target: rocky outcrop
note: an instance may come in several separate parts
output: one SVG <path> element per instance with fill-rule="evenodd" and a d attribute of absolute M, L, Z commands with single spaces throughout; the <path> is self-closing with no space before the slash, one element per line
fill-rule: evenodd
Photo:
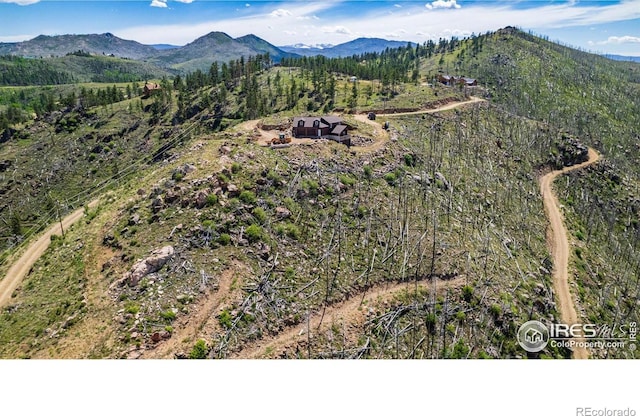
<path fill-rule="evenodd" d="M 148 257 L 135 263 L 132 267 L 117 283 L 120 284 L 126 283 L 130 286 L 136 286 L 142 278 L 161 269 L 174 255 L 174 250 L 173 246 L 166 246 L 152 251 Z"/>

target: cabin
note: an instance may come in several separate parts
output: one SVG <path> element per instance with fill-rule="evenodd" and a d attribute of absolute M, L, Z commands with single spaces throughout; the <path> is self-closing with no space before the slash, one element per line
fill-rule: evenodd
<path fill-rule="evenodd" d="M 347 144 L 348 140 L 348 127 L 343 122 L 342 118 L 335 116 L 313 116 L 311 117 L 294 117 L 292 131 L 292 135 L 297 138 L 310 138 L 317 139 L 322 138 L 336 141 Z"/>
<path fill-rule="evenodd" d="M 472 78 L 465 77 L 459 76 L 454 76 L 439 74 L 438 77 L 438 81 L 443 84 L 451 86 L 456 85 L 477 86 L 477 80 Z"/>
<path fill-rule="evenodd" d="M 161 88 L 159 84 L 153 83 L 145 83 L 144 87 L 143 88 L 143 98 L 148 98 L 155 93 L 161 90 Z"/>

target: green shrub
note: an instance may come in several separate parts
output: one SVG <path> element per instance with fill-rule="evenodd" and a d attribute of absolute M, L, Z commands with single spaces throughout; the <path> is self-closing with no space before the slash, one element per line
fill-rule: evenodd
<path fill-rule="evenodd" d="M 225 329 L 229 329 L 233 326 L 232 317 L 230 313 L 227 309 L 224 309 L 220 314 L 218 317 L 219 322 L 223 328 L 224 327 Z"/>
<path fill-rule="evenodd" d="M 468 346 L 465 345 L 463 340 L 461 339 L 455 344 L 454 349 L 451 358 L 458 359 L 466 358 L 467 357 L 470 350 Z"/>
<path fill-rule="evenodd" d="M 294 224 L 287 224 L 286 227 L 286 232 L 287 236 L 293 239 L 298 240 L 300 236 L 300 231 L 298 227 Z"/>
<path fill-rule="evenodd" d="M 206 200 L 206 205 L 210 207 L 211 206 L 215 205 L 218 201 L 218 197 L 216 194 L 210 193 L 212 194 L 207 195 Z"/>
<path fill-rule="evenodd" d="M 468 285 L 467 285 L 463 287 L 462 291 L 463 295 L 463 299 L 467 302 L 471 302 L 471 299 L 472 301 L 474 291 L 472 287 Z"/>
<path fill-rule="evenodd" d="M 489 309 L 490 314 L 495 318 L 499 317 L 501 315 L 502 311 L 502 309 L 500 305 L 496 304 L 492 304 Z"/>
<path fill-rule="evenodd" d="M 404 161 L 406 166 L 412 167 L 415 166 L 415 161 L 413 155 L 409 154 L 405 154 L 404 157 Z"/>
<path fill-rule="evenodd" d="M 262 227 L 256 224 L 252 224 L 246 228 L 245 233 L 250 242 L 255 242 L 261 240 L 263 236 L 263 232 Z"/>
<path fill-rule="evenodd" d="M 139 307 L 137 304 L 129 304 L 125 306 L 125 312 L 134 315 L 139 312 L 140 308 Z"/>
<path fill-rule="evenodd" d="M 354 185 L 356 181 L 355 178 L 352 177 L 348 175 L 342 174 L 341 173 L 338 177 L 341 183 L 346 186 L 350 186 Z"/>
<path fill-rule="evenodd" d="M 231 242 L 231 238 L 229 234 L 225 233 L 220 234 L 220 235 L 218 239 L 218 243 L 225 246 L 229 244 Z"/>
<path fill-rule="evenodd" d="M 287 278 L 289 280 L 293 279 L 295 276 L 295 271 L 292 266 L 291 268 L 290 266 L 285 269 L 285 274 L 284 272 L 285 278 Z"/>
<path fill-rule="evenodd" d="M 176 318 L 176 314 L 170 309 L 167 310 L 160 313 L 161 318 L 168 322 L 172 322 Z"/>
<path fill-rule="evenodd" d="M 367 179 L 371 179 L 372 177 L 373 171 L 371 167 L 372 166 L 366 165 L 363 170 L 365 178 Z"/>
<path fill-rule="evenodd" d="M 259 207 L 257 207 L 252 210 L 252 214 L 256 219 L 259 223 L 263 224 L 266 220 L 267 216 L 263 208 Z"/>
<path fill-rule="evenodd" d="M 396 177 L 395 173 L 391 172 L 385 174 L 384 178 L 387 183 L 391 186 L 395 186 L 397 178 Z"/>
<path fill-rule="evenodd" d="M 240 163 L 236 162 L 234 162 L 233 164 L 232 162 L 231 170 L 233 174 L 234 174 L 238 173 L 241 169 L 241 167 Z"/>
<path fill-rule="evenodd" d="M 206 343 L 203 339 L 199 339 L 195 344 L 190 353 L 189 354 L 189 358 L 192 359 L 206 359 L 208 354 L 208 349 L 206 345 Z"/>
<path fill-rule="evenodd" d="M 256 200 L 256 195 L 252 191 L 246 190 L 241 192 L 240 197 L 239 195 L 240 200 L 247 204 L 255 204 Z"/>

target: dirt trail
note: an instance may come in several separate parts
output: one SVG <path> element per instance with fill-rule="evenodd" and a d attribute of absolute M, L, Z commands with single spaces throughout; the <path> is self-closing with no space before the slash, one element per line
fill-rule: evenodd
<path fill-rule="evenodd" d="M 456 102 L 452 102 L 439 107 L 433 109 L 421 110 L 410 112 L 399 113 L 381 114 L 380 117 L 393 117 L 410 115 L 429 114 L 445 111 L 453 109 L 470 104 L 486 101 L 484 99 L 470 95 L 469 100 Z"/>
<path fill-rule="evenodd" d="M 383 147 L 385 143 L 389 140 L 390 136 L 388 131 L 384 130 L 379 122 L 369 119 L 366 114 L 357 114 L 353 117 L 358 121 L 366 123 L 374 127 L 374 135 L 377 140 L 373 144 L 366 146 L 361 146 L 353 147 L 352 150 L 359 152 L 371 152 L 376 151 Z M 469 100 L 458 102 L 453 102 L 433 109 L 421 110 L 410 112 L 383 114 L 379 114 L 377 118 L 385 118 L 411 115 L 430 114 L 453 109 L 470 104 L 486 101 L 484 99 L 477 97 L 471 96 Z"/>
<path fill-rule="evenodd" d="M 9 269 L 5 277 L 0 282 L 0 308 L 6 305 L 9 301 L 13 292 L 30 270 L 35 263 L 42 255 L 49 246 L 51 242 L 51 235 L 61 235 L 61 224 L 57 222 L 48 228 L 44 234 L 35 241 L 30 244 L 26 250 L 17 261 L 15 261 Z M 65 231 L 72 225 L 84 216 L 84 207 L 78 209 L 67 216 L 62 221 L 62 226 Z M 100 200 L 96 199 L 87 204 L 91 208 L 95 207 Z"/>
<path fill-rule="evenodd" d="M 600 157 L 596 151 L 589 148 L 589 159 L 585 162 L 548 173 L 540 179 L 540 185 L 545 211 L 549 219 L 550 227 L 549 243 L 554 265 L 553 276 L 553 285 L 559 306 L 561 320 L 565 323 L 570 324 L 577 323 L 578 319 L 573 300 L 570 292 L 568 272 L 569 244 L 567 237 L 567 232 L 563 222 L 563 216 L 559 208 L 558 200 L 552 190 L 552 183 L 556 177 L 570 171 L 583 168 L 598 161 Z M 573 357 L 579 359 L 586 359 L 590 357 L 586 348 L 574 348 Z"/>
<path fill-rule="evenodd" d="M 272 357 L 276 357 L 285 349 L 307 339 L 307 327 L 311 334 L 323 331 L 338 319 L 351 323 L 358 322 L 363 322 L 367 307 L 360 307 L 365 302 L 387 297 L 406 291 L 411 291 L 415 289 L 416 282 L 381 285 L 363 294 L 356 295 L 346 301 L 327 307 L 323 317 L 322 310 L 316 311 L 311 315 L 309 320 L 289 328 L 275 336 L 264 338 L 256 342 L 256 345 L 245 348 L 238 353 L 232 354 L 229 358 L 245 359 L 256 358 L 266 358 L 267 353 Z M 435 287 L 436 289 L 451 288 L 461 286 L 467 282 L 465 278 L 460 277 L 450 280 L 421 281 L 417 283 L 419 287 Z"/>

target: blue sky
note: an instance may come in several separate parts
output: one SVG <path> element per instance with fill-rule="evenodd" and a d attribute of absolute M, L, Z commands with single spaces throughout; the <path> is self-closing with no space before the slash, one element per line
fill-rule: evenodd
<path fill-rule="evenodd" d="M 462 37 L 512 25 L 591 51 L 640 56 L 640 0 L 614 0 L 610 1 L 580 0 L 557 1 L 553 0 L 518 1 L 508 0 L 354 1 L 325 1 L 321 2 L 295 1 L 151 0 L 100 1 L 96 0 L 0 0 L 0 42 L 12 42 L 30 39 L 40 34 L 93 33 L 110 32 L 121 37 L 145 43 L 168 43 L 182 45 L 212 31 L 223 31 L 234 37 L 252 33 L 276 45 L 331 43 L 341 43 L 360 37 L 377 37 L 418 42 L 452 36 Z"/>

